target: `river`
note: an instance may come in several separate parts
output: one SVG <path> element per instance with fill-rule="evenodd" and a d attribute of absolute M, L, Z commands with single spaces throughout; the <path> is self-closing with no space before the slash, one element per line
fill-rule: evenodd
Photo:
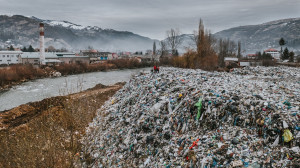
<path fill-rule="evenodd" d="M 23 83 L 23 84 L 16 86 L 7 91 L 0 93 L 0 111 L 7 110 L 29 102 L 39 101 L 49 97 L 60 96 L 78 92 L 91 88 L 100 83 L 106 85 L 110 85 L 114 84 L 118 82 L 125 82 L 129 81 L 132 76 L 142 71 L 149 72 L 151 68 L 142 68 L 140 69 L 120 70 L 104 72 L 96 72 L 80 74 L 76 75 L 72 75 L 64 77 L 40 79 Z"/>

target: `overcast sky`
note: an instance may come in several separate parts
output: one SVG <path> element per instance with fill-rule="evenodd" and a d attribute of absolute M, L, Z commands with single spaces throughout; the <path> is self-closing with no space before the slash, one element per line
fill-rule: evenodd
<path fill-rule="evenodd" d="M 205 27 L 214 33 L 231 27 L 261 23 L 279 19 L 300 17 L 300 0 L 0 0 L 0 14 L 18 14 L 28 16 L 34 16 L 42 19 L 59 20 L 64 20 L 85 26 L 98 26 L 102 28 L 111 28 L 117 30 L 129 31 L 152 38 L 161 39 L 165 38 L 165 31 L 171 28 L 179 28 L 182 33 L 192 33 L 197 27 L 199 18 L 203 18 Z"/>

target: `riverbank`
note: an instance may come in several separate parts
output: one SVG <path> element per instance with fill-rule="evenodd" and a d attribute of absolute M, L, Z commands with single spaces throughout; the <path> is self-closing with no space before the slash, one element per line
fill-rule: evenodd
<path fill-rule="evenodd" d="M 85 127 L 92 121 L 96 114 L 98 109 L 117 91 L 123 87 L 124 83 L 118 83 L 111 86 L 105 86 L 100 84 L 91 89 L 78 93 L 65 96 L 61 96 L 45 99 L 41 101 L 29 103 L 6 111 L 0 114 L 0 149 L 2 149 L 0 153 L 0 167 L 71 167 L 76 163 L 80 166 L 79 158 L 79 154 L 81 147 L 79 140 L 85 133 Z"/>
<path fill-rule="evenodd" d="M 94 64 L 65 64 L 56 66 L 46 67 L 35 67 L 32 65 L 13 65 L 8 67 L 0 68 L 0 92 L 9 89 L 13 86 L 19 85 L 19 84 L 33 80 L 37 79 L 53 77 L 64 76 L 84 73 L 93 72 L 102 72 L 111 70 L 122 69 L 132 69 L 145 67 L 149 67 L 151 63 L 145 63 L 139 62 L 135 59 L 119 59 L 117 60 L 111 60 L 106 62 Z"/>

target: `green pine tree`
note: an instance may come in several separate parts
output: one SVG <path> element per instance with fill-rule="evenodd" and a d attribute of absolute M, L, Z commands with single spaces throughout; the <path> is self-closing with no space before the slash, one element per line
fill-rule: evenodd
<path fill-rule="evenodd" d="M 294 54 L 295 56 L 294 52 L 290 52 L 289 55 L 289 62 L 294 62 Z"/>
<path fill-rule="evenodd" d="M 34 52 L 34 50 L 32 46 L 30 45 L 28 48 L 27 52 Z"/>
<path fill-rule="evenodd" d="M 14 51 L 15 50 L 13 46 L 11 45 L 9 48 L 10 51 Z"/>
<path fill-rule="evenodd" d="M 281 57 L 282 55 L 282 46 L 286 44 L 285 40 L 282 38 L 281 39 L 280 37 L 279 44 L 281 47 Z"/>
<path fill-rule="evenodd" d="M 27 52 L 27 48 L 24 46 L 22 50 L 23 52 Z"/>
<path fill-rule="evenodd" d="M 281 59 L 284 60 L 290 59 L 289 58 L 289 51 L 287 47 L 286 47 L 283 52 Z"/>

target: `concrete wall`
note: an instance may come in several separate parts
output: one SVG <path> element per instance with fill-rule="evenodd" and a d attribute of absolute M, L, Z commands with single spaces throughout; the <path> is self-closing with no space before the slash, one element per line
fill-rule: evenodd
<path fill-rule="evenodd" d="M 31 64 L 38 65 L 39 63 L 39 58 L 20 58 L 19 63 L 24 64 Z"/>
<path fill-rule="evenodd" d="M 74 57 L 61 57 L 57 59 L 67 64 L 76 63 L 80 63 L 89 64 L 90 60 L 90 58 L 88 57 L 81 57 L 78 56 Z"/>
<path fill-rule="evenodd" d="M 88 57 L 61 57 L 56 59 L 59 60 L 66 64 L 77 63 L 82 63 L 89 64 L 90 60 Z M 25 64 L 37 64 L 35 65 L 39 64 L 39 58 L 22 58 L 20 63 Z M 46 59 L 47 61 L 47 58 Z"/>

